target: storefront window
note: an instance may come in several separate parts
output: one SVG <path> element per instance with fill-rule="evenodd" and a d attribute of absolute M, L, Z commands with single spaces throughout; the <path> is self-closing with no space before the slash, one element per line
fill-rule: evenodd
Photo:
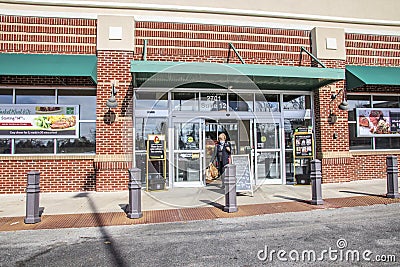
<path fill-rule="evenodd" d="M 0 154 L 11 154 L 11 139 L 0 139 Z"/>
<path fill-rule="evenodd" d="M 55 90 L 48 90 L 26 89 L 19 89 L 17 90 L 16 91 L 16 104 L 54 104 L 56 103 L 55 94 Z"/>
<path fill-rule="evenodd" d="M 255 111 L 258 112 L 278 112 L 280 111 L 279 104 L 280 103 L 279 99 L 279 95 L 275 94 L 256 94 L 255 97 Z"/>
<path fill-rule="evenodd" d="M 355 121 L 355 109 L 358 108 L 367 108 L 371 107 L 370 102 L 370 96 L 364 95 L 348 95 L 347 97 L 347 101 L 349 105 L 348 116 L 349 121 Z"/>
<path fill-rule="evenodd" d="M 172 102 L 173 108 L 171 108 L 175 111 L 198 111 L 199 109 L 199 93 L 182 92 L 172 93 Z"/>
<path fill-rule="evenodd" d="M 227 111 L 227 94 L 225 93 L 201 93 L 200 104 L 200 111 Z"/>
<path fill-rule="evenodd" d="M 233 94 L 229 94 L 229 110 L 232 111 L 252 111 L 253 109 L 253 99 L 254 95 L 252 94 L 237 94 L 231 93 Z"/>
<path fill-rule="evenodd" d="M 80 89 L 71 90 L 65 89 L 0 89 L 0 103 L 5 104 L 42 104 L 79 105 L 80 109 L 80 137 L 75 139 L 24 139 L 14 138 L 14 154 L 45 154 L 64 153 L 95 153 L 96 104 L 96 90 Z M 12 139 L 0 139 L 0 154 L 12 154 Z M 15 102 L 13 102 L 13 96 L 15 93 Z"/>
<path fill-rule="evenodd" d="M 397 96 L 373 96 L 373 107 L 380 108 L 399 108 L 400 106 L 399 97 Z"/>
<path fill-rule="evenodd" d="M 375 138 L 375 148 L 378 149 L 400 149 L 400 137 L 384 137 L 380 138 Z"/>
<path fill-rule="evenodd" d="M 0 89 L 0 104 L 12 104 L 13 102 L 13 93 L 12 89 Z"/>
<path fill-rule="evenodd" d="M 79 105 L 80 115 L 80 120 L 96 120 L 96 90 L 58 90 L 58 104 L 67 105 L 69 104 L 74 105 Z"/>
<path fill-rule="evenodd" d="M 151 134 L 162 134 L 166 135 L 167 131 L 167 119 L 165 118 L 150 118 L 146 117 L 148 118 L 135 118 L 136 140 L 135 138 L 136 144 L 135 149 L 138 150 L 146 150 L 147 144 L 148 135 Z"/>
<path fill-rule="evenodd" d="M 168 108 L 168 94 L 163 92 L 141 92 L 137 91 L 135 95 L 136 95 L 136 97 L 135 108 L 139 110 L 167 110 Z"/>
<path fill-rule="evenodd" d="M 350 123 L 349 121 L 350 148 L 351 149 L 355 150 L 372 149 L 372 138 L 366 137 L 357 137 L 357 134 L 356 123 Z"/>
<path fill-rule="evenodd" d="M 311 109 L 311 96 L 307 95 L 283 95 L 283 109 L 286 110 L 300 110 Z"/>
<path fill-rule="evenodd" d="M 54 153 L 54 139 L 15 139 L 15 154 L 45 154 Z"/>
<path fill-rule="evenodd" d="M 349 94 L 347 98 L 350 108 L 348 112 L 349 116 L 349 134 L 350 150 L 359 150 L 382 149 L 400 149 L 400 137 L 358 137 L 357 134 L 356 108 L 400 108 L 399 96 L 381 95 L 359 95 L 357 94 L 353 95 Z"/>
<path fill-rule="evenodd" d="M 80 137 L 75 139 L 57 139 L 57 153 L 95 153 L 95 137 L 96 123 L 80 123 Z"/>

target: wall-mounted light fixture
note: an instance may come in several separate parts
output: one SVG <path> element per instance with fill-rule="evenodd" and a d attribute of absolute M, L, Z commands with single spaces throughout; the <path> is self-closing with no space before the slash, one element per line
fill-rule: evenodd
<path fill-rule="evenodd" d="M 336 94 L 333 93 L 331 96 L 331 99 L 332 101 L 336 99 L 342 91 L 342 101 L 339 105 L 338 108 L 341 110 L 347 111 L 349 109 L 348 104 L 346 100 L 345 91 L 344 89 L 340 89 L 338 93 Z"/>
<path fill-rule="evenodd" d="M 334 101 L 339 95 L 341 92 L 342 94 L 342 101 L 338 106 L 339 109 L 342 110 L 346 111 L 349 109 L 348 104 L 346 100 L 345 93 L 344 89 L 340 89 L 338 93 L 333 93 L 331 94 L 330 109 L 330 113 L 328 119 L 328 123 L 333 124 L 337 122 L 337 115 L 333 112 L 332 105 Z"/>
<path fill-rule="evenodd" d="M 115 87 L 115 82 L 114 80 L 111 84 L 112 86 L 111 91 L 111 95 L 109 99 L 107 100 L 106 105 L 107 107 L 111 109 L 112 108 L 116 108 L 118 106 L 118 102 L 117 102 L 115 97 L 117 93 L 117 89 Z"/>

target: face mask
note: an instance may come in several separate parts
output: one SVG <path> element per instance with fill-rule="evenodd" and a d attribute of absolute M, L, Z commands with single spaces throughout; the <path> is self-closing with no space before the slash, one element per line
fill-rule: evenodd
<path fill-rule="evenodd" d="M 221 139 L 220 143 L 223 144 L 226 142 L 222 140 Z"/>

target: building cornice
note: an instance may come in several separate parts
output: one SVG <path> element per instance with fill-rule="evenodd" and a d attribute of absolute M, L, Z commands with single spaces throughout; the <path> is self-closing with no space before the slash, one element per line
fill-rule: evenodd
<path fill-rule="evenodd" d="M 305 14 L 301 14 L 281 12 L 274 12 L 254 10 L 210 7 L 175 5 L 150 4 L 138 3 L 116 2 L 89 1 L 67 0 L 60 1 L 56 0 L 0 0 L 0 3 L 30 5 L 45 6 L 66 7 L 89 8 L 123 9 L 130 10 L 157 11 L 182 12 L 187 13 L 197 13 L 210 14 L 231 15 L 244 16 L 286 19 L 290 19 L 312 21 L 357 24 L 368 25 L 391 26 L 400 26 L 400 21 L 373 19 L 343 17 Z"/>

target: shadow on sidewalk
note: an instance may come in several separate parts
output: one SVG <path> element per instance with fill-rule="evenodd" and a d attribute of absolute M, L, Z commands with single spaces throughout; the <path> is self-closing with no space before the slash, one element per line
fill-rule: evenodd
<path fill-rule="evenodd" d="M 220 204 L 219 203 L 208 200 L 199 200 L 202 202 L 209 205 L 222 210 L 224 209 L 224 205 Z"/>
<path fill-rule="evenodd" d="M 113 239 L 107 231 L 103 225 L 105 223 L 101 217 L 94 203 L 89 194 L 84 192 L 85 193 L 80 193 L 74 196 L 74 198 L 86 198 L 88 202 L 93 213 L 93 215 L 104 240 L 104 243 L 106 247 L 106 249 L 109 253 L 113 262 L 114 262 L 114 266 L 122 267 L 129 266 L 129 265 L 123 258 Z"/>
<path fill-rule="evenodd" d="M 374 194 L 362 192 L 351 191 L 345 190 L 341 190 L 338 192 L 345 193 L 354 194 L 363 195 L 370 196 L 379 197 L 386 198 L 386 196 L 384 195 Z"/>
<path fill-rule="evenodd" d="M 311 204 L 311 201 L 310 200 L 306 200 L 292 197 L 277 195 L 274 195 L 274 197 L 276 197 L 284 199 L 293 201 L 301 203 L 310 204 Z"/>

